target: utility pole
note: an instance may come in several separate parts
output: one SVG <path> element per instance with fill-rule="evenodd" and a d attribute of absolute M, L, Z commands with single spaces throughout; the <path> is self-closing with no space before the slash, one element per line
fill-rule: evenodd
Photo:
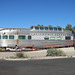
<path fill-rule="evenodd" d="M 74 51 L 75 49 L 75 35 L 74 33 L 73 43 L 74 47 Z"/>
<path fill-rule="evenodd" d="M 74 41 L 74 51 L 75 49 L 75 39 Z"/>

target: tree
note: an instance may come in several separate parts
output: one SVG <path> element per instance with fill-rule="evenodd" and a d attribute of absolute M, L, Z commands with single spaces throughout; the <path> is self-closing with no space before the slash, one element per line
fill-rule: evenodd
<path fill-rule="evenodd" d="M 40 26 L 40 24 L 36 25 L 39 26 Z"/>
<path fill-rule="evenodd" d="M 74 31 L 75 31 L 75 26 L 71 29 Z"/>
<path fill-rule="evenodd" d="M 49 27 L 52 27 L 52 25 L 49 25 Z"/>
<path fill-rule="evenodd" d="M 43 26 L 42 24 L 41 26 Z"/>
<path fill-rule="evenodd" d="M 66 30 L 70 30 L 71 32 L 72 28 L 72 25 L 71 24 L 67 24 L 66 28 L 64 29 Z"/>
<path fill-rule="evenodd" d="M 60 28 L 62 27 L 58 26 L 56 27 Z"/>

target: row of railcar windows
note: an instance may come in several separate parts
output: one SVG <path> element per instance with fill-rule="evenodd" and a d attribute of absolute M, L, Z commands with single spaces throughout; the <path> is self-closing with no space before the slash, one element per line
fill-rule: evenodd
<path fill-rule="evenodd" d="M 56 30 L 54 31 L 58 30 L 61 31 L 62 29 L 62 28 L 50 27 L 35 27 L 35 30 L 40 30 L 38 29 L 43 30 Z M 33 29 L 33 27 L 30 28 Z"/>
<path fill-rule="evenodd" d="M 22 35 L 18 35 L 20 36 L 17 38 L 22 39 L 26 39 L 26 36 Z M 31 39 L 31 36 L 29 34 L 28 39 Z"/>
<path fill-rule="evenodd" d="M 9 39 L 14 39 L 14 35 L 9 35 Z M 8 36 L 7 35 L 3 35 L 3 39 L 8 39 Z M 1 40 L 1 36 L 0 34 L 0 38 Z"/>
<path fill-rule="evenodd" d="M 71 40 L 71 37 L 70 36 L 66 36 L 65 39 L 66 40 Z M 57 37 L 57 40 L 62 40 L 62 37 Z M 44 37 L 45 40 L 49 40 L 49 37 Z M 50 37 L 51 40 L 55 40 L 55 37 Z"/>
<path fill-rule="evenodd" d="M 26 36 L 24 35 L 20 35 L 19 34 L 18 39 L 26 39 Z M 14 39 L 14 35 L 9 35 L 9 39 Z M 3 35 L 3 39 L 8 39 L 8 36 L 7 35 Z M 31 36 L 29 34 L 28 39 L 31 39 Z M 1 36 L 0 34 L 0 38 L 1 40 Z"/>
<path fill-rule="evenodd" d="M 26 39 L 26 36 L 24 35 L 20 35 L 19 34 L 18 39 Z M 65 39 L 66 40 L 71 40 L 71 37 L 70 36 L 66 36 Z M 14 39 L 14 35 L 9 35 L 9 40 L 10 39 Z M 8 39 L 8 36 L 6 34 L 5 36 L 4 34 L 3 39 Z M 44 37 L 45 40 L 49 40 L 49 37 Z M 50 37 L 51 40 L 55 40 L 55 37 Z M 61 37 L 57 37 L 58 40 L 62 40 L 62 38 Z M 31 36 L 29 34 L 28 39 L 31 39 Z M 1 40 L 1 36 L 0 34 L 0 38 Z"/>
<path fill-rule="evenodd" d="M 50 35 L 61 36 L 67 36 L 67 34 L 55 34 L 43 33 L 31 33 L 31 35 Z"/>

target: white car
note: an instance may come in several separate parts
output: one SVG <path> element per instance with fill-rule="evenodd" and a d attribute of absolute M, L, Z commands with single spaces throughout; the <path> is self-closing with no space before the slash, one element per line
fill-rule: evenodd
<path fill-rule="evenodd" d="M 20 49 L 16 49 L 10 48 L 6 48 L 6 50 L 13 51 L 22 51 Z"/>

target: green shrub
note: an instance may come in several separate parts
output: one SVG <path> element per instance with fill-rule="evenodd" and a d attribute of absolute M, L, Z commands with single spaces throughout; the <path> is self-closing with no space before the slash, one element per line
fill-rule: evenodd
<path fill-rule="evenodd" d="M 0 48 L 0 51 L 2 51 L 2 48 Z"/>
<path fill-rule="evenodd" d="M 45 56 L 65 56 L 65 53 L 59 49 L 55 48 L 52 48 L 47 50 L 47 55 Z"/>
<path fill-rule="evenodd" d="M 11 59 L 16 59 L 16 57 L 10 56 Z"/>
<path fill-rule="evenodd" d="M 24 54 L 20 52 L 21 53 L 16 53 L 16 57 L 19 58 L 29 58 L 26 56 L 24 56 Z"/>
<path fill-rule="evenodd" d="M 24 56 L 24 54 L 22 53 L 16 53 L 16 57 L 19 58 L 23 58 Z"/>

